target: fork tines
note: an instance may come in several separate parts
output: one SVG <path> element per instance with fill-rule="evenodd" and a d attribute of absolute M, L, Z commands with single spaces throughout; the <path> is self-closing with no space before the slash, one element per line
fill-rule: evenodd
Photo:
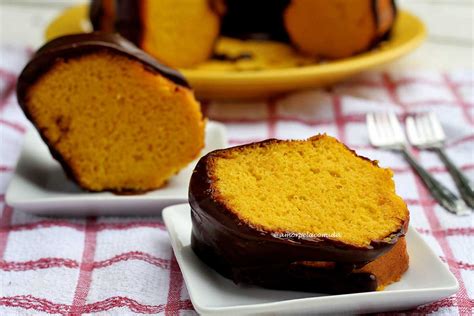
<path fill-rule="evenodd" d="M 369 138 L 372 144 L 377 147 L 384 147 L 403 146 L 406 140 L 405 139 L 403 130 L 400 123 L 397 118 L 396 113 L 389 113 L 382 112 L 378 113 L 367 113 L 367 126 L 369 134 Z"/>
<path fill-rule="evenodd" d="M 406 126 L 408 138 L 413 145 L 422 147 L 425 146 L 441 145 L 441 144 L 445 139 L 445 135 L 442 127 L 437 117 L 432 111 L 428 113 L 419 113 L 412 115 L 408 116 L 406 120 Z"/>

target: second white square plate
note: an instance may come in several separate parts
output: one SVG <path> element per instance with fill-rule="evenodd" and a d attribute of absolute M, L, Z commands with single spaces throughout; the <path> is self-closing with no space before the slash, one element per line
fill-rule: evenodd
<path fill-rule="evenodd" d="M 48 215 L 104 215 L 109 214 L 120 215 L 155 214 L 163 208 L 170 205 L 187 201 L 189 180 L 197 160 L 193 161 L 184 169 L 170 179 L 166 185 L 162 188 L 139 195 L 118 195 L 108 192 L 93 193 L 82 190 L 74 183 L 67 178 L 60 165 L 51 155 L 47 147 L 35 129 L 30 129 L 25 136 L 22 152 L 14 174 L 6 193 L 6 202 L 11 206 L 25 212 Z M 199 156 L 214 150 L 227 147 L 227 141 L 225 128 L 222 124 L 208 121 L 206 125 L 206 132 L 205 147 Z"/>
<path fill-rule="evenodd" d="M 163 210 L 163 216 L 175 255 L 181 269 L 193 305 L 199 313 L 207 315 L 221 315 L 269 313 L 290 314 L 320 314 L 349 312 L 358 314 L 363 313 L 399 310 L 405 310 L 449 296 L 458 290 L 458 282 L 448 269 L 432 251 L 419 234 L 411 226 L 406 237 L 410 259 L 410 264 L 409 268 L 400 281 L 389 286 L 383 291 L 338 295 L 331 295 L 291 291 L 282 291 L 272 290 L 251 286 L 236 285 L 231 281 L 223 277 L 203 263 L 194 253 L 190 247 L 191 227 L 190 208 L 187 203 L 168 207 Z"/>

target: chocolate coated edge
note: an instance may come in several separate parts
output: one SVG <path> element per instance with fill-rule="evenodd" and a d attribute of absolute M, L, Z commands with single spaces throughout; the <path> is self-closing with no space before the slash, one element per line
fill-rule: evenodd
<path fill-rule="evenodd" d="M 276 263 L 268 262 L 255 266 L 238 266 L 232 265 L 220 254 L 216 248 L 207 243 L 205 238 L 197 232 L 201 227 L 196 229 L 194 225 L 191 237 L 191 247 L 195 254 L 205 263 L 223 276 L 232 280 L 237 284 L 242 283 L 250 284 L 272 289 L 327 293 L 333 294 L 354 293 L 359 292 L 376 291 L 378 284 L 377 278 L 374 274 L 367 272 L 354 272 L 355 265 L 347 264 L 338 264 L 332 269 L 323 269 L 305 265 L 282 261 Z"/>
<path fill-rule="evenodd" d="M 20 84 L 24 82 L 32 84 L 43 74 L 50 68 L 56 59 L 61 58 L 65 59 L 103 50 L 109 50 L 140 62 L 146 66 L 148 70 L 162 75 L 177 84 L 187 88 L 191 88 L 189 84 L 179 72 L 160 63 L 155 59 L 118 34 L 99 32 L 83 33 L 63 36 L 55 39 L 47 43 L 40 48 L 23 70 L 19 79 Z"/>
<path fill-rule="evenodd" d="M 143 63 L 152 72 L 161 74 L 175 83 L 184 87 L 189 88 L 188 84 L 182 76 L 178 72 L 160 64 L 155 60 L 141 51 L 119 35 L 95 32 L 90 33 L 71 35 L 58 38 L 47 43 L 38 50 L 30 61 L 25 67 L 19 77 L 17 83 L 17 98 L 19 104 L 26 116 L 31 122 L 35 122 L 28 109 L 28 90 L 37 80 L 53 66 L 55 60 L 65 58 L 71 58 L 98 51 L 105 50 L 110 50 Z M 82 186 L 66 160 L 63 157 L 46 138 L 40 129 L 34 124 L 38 131 L 41 137 L 48 147 L 53 157 L 58 161 L 69 178 L 86 190 L 89 190 Z M 133 193 L 142 193 L 146 191 L 133 191 Z M 114 190 L 106 189 L 106 190 L 115 192 Z"/>
<path fill-rule="evenodd" d="M 277 142 L 285 142 L 283 141 L 274 139 L 270 139 L 265 141 L 244 145 L 222 150 L 217 150 L 210 153 L 200 159 L 192 175 L 190 184 L 189 195 L 189 200 L 193 213 L 199 214 L 199 216 L 212 218 L 217 225 L 242 238 L 265 241 L 279 244 L 283 246 L 307 248 L 313 250 L 317 248 L 323 247 L 331 256 L 325 256 L 325 260 L 333 260 L 351 262 L 370 262 L 390 249 L 406 231 L 408 223 L 408 219 L 400 229 L 388 235 L 389 240 L 382 240 L 372 241 L 368 247 L 359 247 L 324 237 L 318 238 L 307 238 L 303 239 L 293 238 L 277 238 L 271 235 L 271 232 L 255 227 L 249 225 L 244 222 L 232 211 L 219 201 L 213 196 L 214 190 L 212 186 L 213 182 L 211 171 L 209 169 L 211 159 L 224 153 L 232 149 L 236 149 L 249 146 L 265 146 Z M 355 156 L 369 161 L 376 165 L 378 164 L 365 157 L 359 156 L 353 151 Z M 324 260 L 317 256 L 311 255 L 316 260 Z"/>

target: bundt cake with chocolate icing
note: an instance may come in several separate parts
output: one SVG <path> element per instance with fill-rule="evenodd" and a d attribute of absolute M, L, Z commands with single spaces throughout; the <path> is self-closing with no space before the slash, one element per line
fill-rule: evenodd
<path fill-rule="evenodd" d="M 391 170 L 378 167 L 377 162 L 360 156 L 335 139 L 326 135 L 319 135 L 304 141 L 294 141 L 270 140 L 212 152 L 201 158 L 194 171 L 190 182 L 189 197 L 192 214 L 192 248 L 201 259 L 220 273 L 238 283 L 248 283 L 271 288 L 299 290 L 330 293 L 346 293 L 376 290 L 398 280 L 409 265 L 404 237 L 409 221 L 409 214 L 406 203 L 396 194 Z"/>
<path fill-rule="evenodd" d="M 313 58 L 324 59 L 334 59 L 347 57 L 367 50 L 375 46 L 389 34 L 396 16 L 395 4 L 393 0 L 275 0 L 269 1 L 253 0 L 91 0 L 90 18 L 95 30 L 118 32 L 167 65 L 175 67 L 194 67 L 210 58 L 215 48 L 219 36 L 242 40 L 273 41 L 292 45 L 301 53 Z M 246 44 L 239 51 L 247 53 Z M 264 64 L 271 68 L 273 63 Z M 245 67 L 245 69 L 253 69 L 256 67 Z"/>
<path fill-rule="evenodd" d="M 92 191 L 139 192 L 158 188 L 164 185 L 167 179 L 196 158 L 203 146 L 204 138 L 204 123 L 200 107 L 187 83 L 179 73 L 160 64 L 117 34 L 91 33 L 64 36 L 51 41 L 39 49 L 21 73 L 17 86 L 18 101 L 27 116 L 35 126 L 50 149 L 53 156 L 61 163 L 68 175 L 83 188 Z"/>

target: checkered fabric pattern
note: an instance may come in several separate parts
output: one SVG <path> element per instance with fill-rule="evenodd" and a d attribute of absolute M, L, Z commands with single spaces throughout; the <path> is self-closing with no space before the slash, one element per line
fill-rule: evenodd
<path fill-rule="evenodd" d="M 169 242 L 166 230 L 160 217 L 134 218 L 99 217 L 70 219 L 32 216 L 13 209 L 4 203 L 4 194 L 21 149 L 22 138 L 29 125 L 18 106 L 14 94 L 16 77 L 29 56 L 28 52 L 10 48 L 2 48 L 0 62 L 0 206 L 2 210 L 0 221 L 0 315 L 29 314 L 71 314 L 94 313 L 127 314 L 138 313 L 184 315 L 195 313 Z M 435 203 L 420 181 L 401 157 L 395 153 L 375 149 L 369 146 L 364 120 L 367 111 L 395 111 L 402 119 L 407 112 L 436 111 L 444 126 L 449 140 L 447 152 L 472 180 L 474 176 L 474 141 L 473 124 L 474 99 L 473 88 L 474 80 L 472 71 L 457 71 L 448 73 L 430 72 L 402 73 L 368 73 L 326 90 L 307 90 L 259 102 L 205 102 L 202 109 L 209 118 L 226 124 L 231 146 L 269 138 L 304 138 L 323 132 L 335 136 L 363 155 L 379 160 L 381 165 L 394 169 L 398 193 L 405 199 L 411 212 L 411 225 L 417 229 L 458 279 L 460 286 L 459 292 L 449 298 L 405 312 L 416 314 L 472 315 L 474 303 L 474 228 L 473 217 L 458 217 L 448 214 Z M 454 185 L 445 168 L 434 153 L 414 151 L 422 163 L 441 181 L 455 191 Z"/>

